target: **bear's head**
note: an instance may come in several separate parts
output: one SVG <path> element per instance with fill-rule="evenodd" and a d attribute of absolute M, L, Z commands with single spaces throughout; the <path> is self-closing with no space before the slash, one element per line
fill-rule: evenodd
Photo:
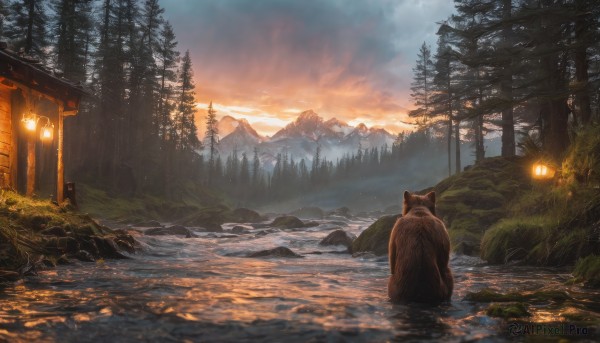
<path fill-rule="evenodd" d="M 404 191 L 403 210 L 403 215 L 406 215 L 412 208 L 419 207 L 424 207 L 428 209 L 435 216 L 435 191 L 430 192 L 423 196 L 410 193 L 409 191 Z"/>

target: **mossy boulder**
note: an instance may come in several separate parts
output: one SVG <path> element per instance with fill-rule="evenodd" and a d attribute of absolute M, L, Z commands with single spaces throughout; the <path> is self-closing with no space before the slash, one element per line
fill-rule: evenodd
<path fill-rule="evenodd" d="M 356 239 L 343 230 L 339 229 L 328 234 L 325 238 L 320 241 L 319 245 L 341 245 L 345 246 L 351 250 L 353 240 Z"/>
<path fill-rule="evenodd" d="M 275 218 L 271 224 L 270 222 L 270 226 L 279 228 L 288 229 L 292 229 L 305 227 L 305 223 L 301 220 L 298 218 L 294 216 L 281 216 L 276 218 Z"/>
<path fill-rule="evenodd" d="M 396 215 L 392 215 L 381 217 L 360 234 L 358 238 L 352 242 L 352 253 L 366 252 L 369 251 L 377 255 L 386 255 L 388 252 L 389 239 L 394 225 L 397 219 L 402 215 L 398 214 Z"/>
<path fill-rule="evenodd" d="M 511 158 L 497 157 L 486 159 L 465 171 L 444 180 L 431 189 L 422 191 L 436 190 L 438 201 L 436 205 L 437 214 L 445 223 L 449 232 L 453 249 L 457 253 L 479 255 L 479 243 L 484 233 L 495 223 L 506 216 L 512 199 L 520 194 L 530 182 L 528 177 L 525 162 L 522 158 Z"/>
<path fill-rule="evenodd" d="M 236 208 L 230 213 L 229 218 L 232 222 L 239 223 L 255 223 L 263 221 L 264 219 L 259 213 L 253 210 L 245 208 Z"/>
<path fill-rule="evenodd" d="M 177 224 L 189 227 L 202 227 L 212 232 L 222 232 L 221 224 L 227 222 L 231 212 L 227 206 L 221 205 L 216 205 L 216 206 L 197 209 L 194 213 L 183 218 L 176 222 Z"/>
<path fill-rule="evenodd" d="M 519 302 L 511 302 L 507 303 L 494 303 L 490 304 L 486 311 L 486 314 L 491 317 L 498 317 L 506 319 L 515 318 L 520 318 L 527 317 L 531 316 L 526 304 Z"/>
<path fill-rule="evenodd" d="M 584 281 L 586 286 L 594 288 L 600 288 L 600 256 L 596 255 L 590 255 L 586 257 L 578 260 L 575 267 L 573 274 L 578 280 Z"/>

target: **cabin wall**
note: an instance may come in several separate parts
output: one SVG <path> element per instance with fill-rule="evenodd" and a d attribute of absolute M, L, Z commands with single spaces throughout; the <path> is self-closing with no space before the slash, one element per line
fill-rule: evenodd
<path fill-rule="evenodd" d="M 13 140 L 12 133 L 12 122 L 11 118 L 12 114 L 12 105 L 11 107 L 12 92 L 11 88 L 0 85 L 0 187 L 12 187 L 11 167 L 12 149 L 12 144 Z"/>

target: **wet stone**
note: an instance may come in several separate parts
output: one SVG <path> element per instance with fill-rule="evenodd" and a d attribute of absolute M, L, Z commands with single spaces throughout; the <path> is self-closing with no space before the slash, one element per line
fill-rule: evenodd
<path fill-rule="evenodd" d="M 253 228 L 254 227 L 242 225 L 235 225 L 231 230 L 232 233 L 238 234 L 249 233 Z"/>
<path fill-rule="evenodd" d="M 251 253 L 246 257 L 280 257 L 297 258 L 301 258 L 302 256 L 294 252 L 290 249 L 286 247 L 277 247 L 277 248 L 259 251 L 257 252 Z"/>
<path fill-rule="evenodd" d="M 352 237 L 347 233 L 343 230 L 339 229 L 332 232 L 325 237 L 319 244 L 322 245 L 342 245 L 350 248 L 355 237 Z"/>
<path fill-rule="evenodd" d="M 179 225 L 168 227 L 161 227 L 153 228 L 149 229 L 144 232 L 145 235 L 153 236 L 168 235 L 182 235 L 187 238 L 196 237 L 190 230 L 183 226 Z"/>

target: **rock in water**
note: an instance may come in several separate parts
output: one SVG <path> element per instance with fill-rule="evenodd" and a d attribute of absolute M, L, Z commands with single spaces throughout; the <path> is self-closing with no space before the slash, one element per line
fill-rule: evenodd
<path fill-rule="evenodd" d="M 292 212 L 291 215 L 292 215 L 303 218 L 320 219 L 322 219 L 324 215 L 324 211 L 321 209 L 317 207 L 303 207 L 299 209 Z"/>
<path fill-rule="evenodd" d="M 352 217 L 350 210 L 348 207 L 342 207 L 328 213 L 328 215 L 342 216 L 348 218 Z"/>
<path fill-rule="evenodd" d="M 255 252 L 248 255 L 247 257 L 280 257 L 295 258 L 299 258 L 304 257 L 298 254 L 297 254 L 288 248 L 286 247 L 277 247 L 277 248 Z"/>
<path fill-rule="evenodd" d="M 352 237 L 342 229 L 339 229 L 332 232 L 323 239 L 319 244 L 322 245 L 342 245 L 351 248 L 353 240 L 356 238 Z"/>
<path fill-rule="evenodd" d="M 183 226 L 179 225 L 164 228 L 161 227 L 148 229 L 143 234 L 153 236 L 160 235 L 182 235 L 187 238 L 196 237 L 190 230 Z"/>
<path fill-rule="evenodd" d="M 236 234 L 249 233 L 253 228 L 253 227 L 242 225 L 235 225 L 231 230 L 231 232 Z"/>
<path fill-rule="evenodd" d="M 397 220 L 400 216 L 400 214 L 396 215 L 386 216 L 380 218 L 372 224 L 365 230 L 361 233 L 357 239 L 352 242 L 352 253 L 370 251 L 378 255 L 386 255 L 388 252 L 389 239 L 394 225 Z"/>
<path fill-rule="evenodd" d="M 254 223 L 263 221 L 263 217 L 258 213 L 255 211 L 245 208 L 238 208 L 234 210 L 233 210 L 231 215 L 231 219 L 233 222 L 246 223 Z"/>
<path fill-rule="evenodd" d="M 294 216 L 280 216 L 282 217 L 277 217 L 270 225 L 274 227 L 282 228 L 287 229 L 292 229 L 305 227 L 305 224 L 298 218 Z"/>

